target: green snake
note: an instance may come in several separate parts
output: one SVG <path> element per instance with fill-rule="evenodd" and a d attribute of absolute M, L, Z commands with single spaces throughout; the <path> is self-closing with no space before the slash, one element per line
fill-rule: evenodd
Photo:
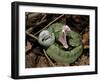
<path fill-rule="evenodd" d="M 76 61 L 78 57 L 82 54 L 83 49 L 82 40 L 80 34 L 76 33 L 78 32 L 73 31 L 66 25 L 64 25 L 60 23 L 55 23 L 50 26 L 49 27 L 47 30 L 43 30 L 39 35 L 38 41 L 40 44 L 41 45 L 46 48 L 47 55 L 52 59 L 57 62 L 62 63 L 68 63 L 70 64 Z"/>

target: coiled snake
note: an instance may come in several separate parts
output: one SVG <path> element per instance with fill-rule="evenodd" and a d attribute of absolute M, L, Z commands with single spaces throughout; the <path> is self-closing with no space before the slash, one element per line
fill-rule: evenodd
<path fill-rule="evenodd" d="M 64 25 L 60 23 L 55 23 L 51 25 L 47 30 L 43 30 L 39 35 L 38 41 L 42 46 L 46 48 L 47 55 L 51 57 L 50 58 L 57 62 L 64 63 L 70 63 L 68 64 L 75 62 L 80 55 L 82 54 L 83 48 L 81 36 L 76 32 L 72 31 L 67 25 Z"/>

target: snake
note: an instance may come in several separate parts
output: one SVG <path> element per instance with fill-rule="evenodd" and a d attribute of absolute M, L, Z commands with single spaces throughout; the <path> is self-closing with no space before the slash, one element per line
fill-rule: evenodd
<path fill-rule="evenodd" d="M 69 63 L 69 64 L 73 63 L 79 58 L 83 51 L 83 47 L 81 35 L 78 33 L 70 29 L 70 27 L 66 25 L 59 23 L 56 23 L 52 24 L 52 25 L 47 28 L 49 29 L 44 30 L 41 32 L 40 33 L 38 39 L 39 44 L 44 47 L 46 48 L 47 55 L 52 59 L 57 62 L 62 63 Z"/>
<path fill-rule="evenodd" d="M 40 33 L 38 42 L 43 46 L 45 47 L 49 47 L 51 45 L 55 42 L 55 38 L 54 33 L 50 33 L 48 30 L 44 30 Z"/>

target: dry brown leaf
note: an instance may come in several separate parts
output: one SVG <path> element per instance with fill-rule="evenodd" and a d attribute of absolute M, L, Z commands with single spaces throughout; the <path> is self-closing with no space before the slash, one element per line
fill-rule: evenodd
<path fill-rule="evenodd" d="M 30 50 L 32 47 L 31 43 L 28 41 L 27 42 L 27 47 L 26 45 L 25 50 L 26 52 Z"/>
<path fill-rule="evenodd" d="M 37 65 L 37 67 L 46 67 L 50 66 L 49 62 L 48 61 L 45 57 L 41 56 Z"/>
<path fill-rule="evenodd" d="M 25 60 L 26 64 L 25 62 L 26 65 L 25 66 L 26 68 L 30 68 L 35 67 L 35 63 L 36 55 L 33 53 L 29 53 L 31 54 L 26 55 L 26 60 L 25 58 L 26 62 Z"/>
<path fill-rule="evenodd" d="M 83 35 L 83 40 L 82 40 L 84 47 L 89 47 L 89 32 L 85 32 Z"/>

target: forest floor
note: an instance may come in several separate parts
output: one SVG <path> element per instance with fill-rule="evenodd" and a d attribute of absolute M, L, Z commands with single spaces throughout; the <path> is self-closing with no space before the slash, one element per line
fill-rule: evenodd
<path fill-rule="evenodd" d="M 25 67 L 27 68 L 42 67 L 46 67 L 63 66 L 74 66 L 89 65 L 90 62 L 89 61 L 90 57 L 89 59 L 89 16 L 87 15 L 76 15 L 58 14 L 54 14 L 38 13 L 33 13 L 27 12 L 25 13 L 26 23 L 26 36 L 25 57 Z M 54 61 L 44 53 L 43 49 L 39 44 L 37 40 L 38 36 L 41 31 L 42 30 L 46 28 L 50 25 L 54 23 L 56 23 L 57 22 L 62 23 L 67 25 L 73 30 L 77 32 L 81 35 L 83 44 L 84 47 L 83 52 L 81 55 L 74 63 L 70 64 L 64 64 L 58 63 Z"/>

